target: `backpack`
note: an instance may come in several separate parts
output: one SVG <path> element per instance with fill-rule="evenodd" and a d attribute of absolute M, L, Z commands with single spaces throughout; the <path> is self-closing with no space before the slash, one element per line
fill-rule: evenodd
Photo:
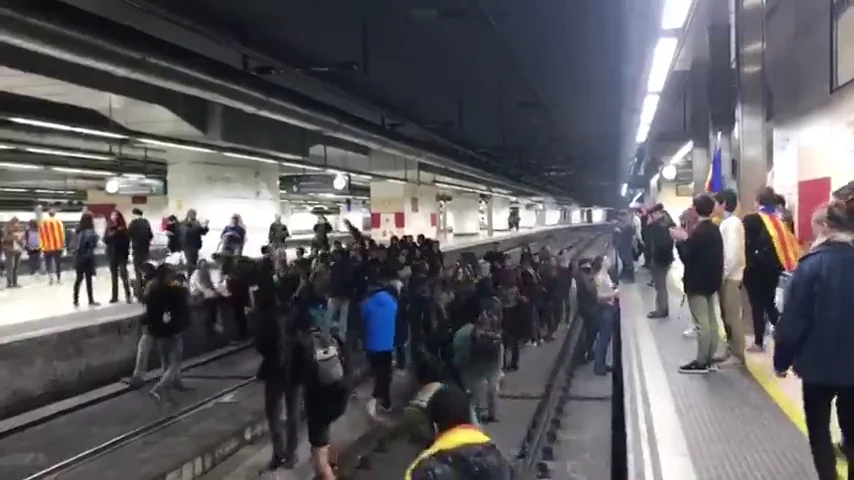
<path fill-rule="evenodd" d="M 344 379 L 344 367 L 339 344 L 329 331 L 323 328 L 313 327 L 307 331 L 300 334 L 300 342 L 306 354 L 308 362 L 308 378 L 314 378 L 321 387 L 340 384 Z"/>
<path fill-rule="evenodd" d="M 498 358 L 502 344 L 502 338 L 500 320 L 496 314 L 490 311 L 484 310 L 473 324 L 472 334 L 471 357 L 477 361 L 491 361 Z"/>

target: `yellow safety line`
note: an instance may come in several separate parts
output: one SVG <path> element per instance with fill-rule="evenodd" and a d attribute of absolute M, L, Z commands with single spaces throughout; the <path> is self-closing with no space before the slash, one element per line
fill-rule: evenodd
<path fill-rule="evenodd" d="M 745 366 L 750 374 L 766 393 L 778 406 L 786 416 L 804 435 L 808 437 L 808 432 L 802 406 L 793 401 L 784 391 L 774 373 L 761 365 L 755 359 L 751 359 L 749 354 L 745 354 Z M 847 478 L 847 459 L 837 457 L 837 472 L 840 478 Z M 721 321 L 718 321 L 718 330 L 720 338 L 726 341 L 726 334 Z M 683 286 L 677 280 L 677 287 L 684 296 Z"/>

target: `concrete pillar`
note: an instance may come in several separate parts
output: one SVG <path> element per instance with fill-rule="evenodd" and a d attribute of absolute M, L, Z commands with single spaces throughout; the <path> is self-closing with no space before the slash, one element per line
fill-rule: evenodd
<path fill-rule="evenodd" d="M 494 236 L 494 228 L 495 224 L 494 217 L 494 211 L 495 197 L 491 196 L 487 198 L 486 207 L 486 212 L 485 216 L 486 220 L 486 232 L 489 238 L 490 237 Z"/>
<path fill-rule="evenodd" d="M 201 254 L 206 257 L 215 252 L 223 229 L 230 221 L 232 215 L 239 214 L 247 230 L 247 237 L 244 252 L 251 255 L 260 254 L 261 247 L 266 244 L 269 225 L 277 214 L 281 214 L 281 205 L 278 181 L 279 169 L 278 165 L 247 161 L 238 161 L 217 155 L 175 149 L 167 153 L 167 175 L 168 211 L 183 219 L 188 209 L 195 209 L 200 219 L 208 221 L 210 231 L 204 240 Z"/>
<path fill-rule="evenodd" d="M 492 214 L 493 230 L 503 232 L 509 230 L 508 220 L 510 212 L 510 205 L 511 203 L 509 199 L 505 197 L 493 197 L 492 208 Z"/>
<path fill-rule="evenodd" d="M 737 161 L 738 165 L 737 174 L 739 197 L 743 212 L 745 208 L 749 210 L 753 208 L 755 196 L 759 189 L 767 184 L 767 174 L 771 165 L 770 128 L 766 121 L 768 112 L 763 53 L 765 49 L 765 11 L 761 8 L 755 8 L 755 3 L 751 0 L 734 0 L 734 13 L 735 33 L 734 37 L 738 84 L 736 111 Z"/>
<path fill-rule="evenodd" d="M 480 231 L 479 198 L 465 195 L 460 195 L 454 197 L 450 204 L 450 208 L 454 216 L 453 232 L 455 236 L 460 235 L 466 236 L 479 235 Z"/>
<path fill-rule="evenodd" d="M 699 194 L 705 192 L 705 185 L 709 170 L 711 157 L 710 148 L 710 118 L 708 102 L 708 73 L 709 69 L 707 60 L 700 58 L 693 61 L 689 74 L 690 81 L 689 86 L 690 101 L 689 106 L 689 128 L 693 144 L 692 157 L 692 164 L 694 188 L 694 194 Z"/>
<path fill-rule="evenodd" d="M 422 234 L 428 237 L 435 238 L 439 231 L 439 210 L 436 198 L 437 189 L 432 186 L 398 182 L 378 181 L 371 183 L 371 217 L 372 233 L 375 229 L 377 234 L 371 233 L 377 240 L 387 240 L 392 236 L 400 236 L 406 234 L 416 236 Z"/>

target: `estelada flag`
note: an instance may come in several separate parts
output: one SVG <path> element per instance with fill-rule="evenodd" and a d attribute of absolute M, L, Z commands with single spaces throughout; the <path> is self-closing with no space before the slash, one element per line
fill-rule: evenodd
<path fill-rule="evenodd" d="M 770 237 L 777 257 L 785 272 L 792 272 L 797 266 L 801 253 L 800 245 L 794 235 L 777 215 L 763 212 L 759 212 L 758 214 L 762 220 L 766 230 Z"/>

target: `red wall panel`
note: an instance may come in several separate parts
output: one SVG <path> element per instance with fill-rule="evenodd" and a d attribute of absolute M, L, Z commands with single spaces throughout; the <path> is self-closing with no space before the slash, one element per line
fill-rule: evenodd
<path fill-rule="evenodd" d="M 823 177 L 801 181 L 798 184 L 797 218 L 796 227 L 798 239 L 802 242 L 808 242 L 813 240 L 812 216 L 816 208 L 824 204 L 829 200 L 831 192 L 831 181 L 830 177 Z"/>

